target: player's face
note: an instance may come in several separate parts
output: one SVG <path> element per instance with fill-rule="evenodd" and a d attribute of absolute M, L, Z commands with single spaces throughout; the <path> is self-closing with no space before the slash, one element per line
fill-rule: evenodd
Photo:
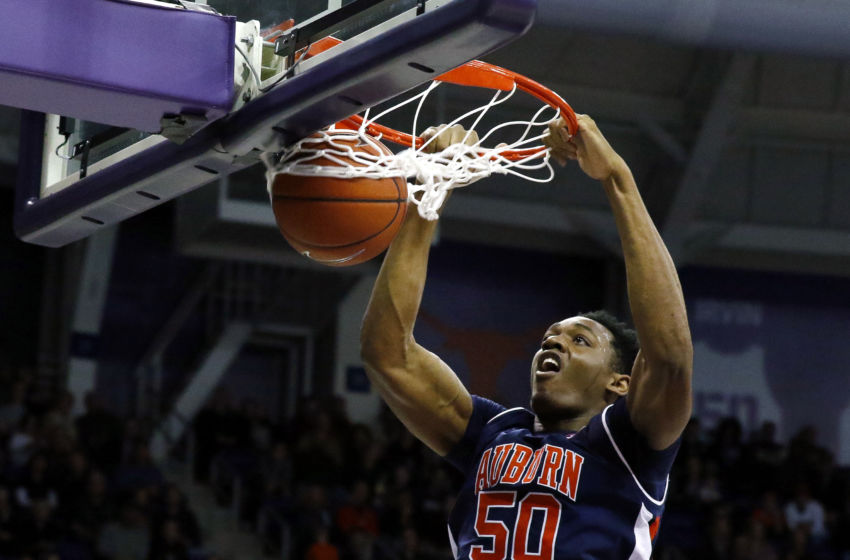
<path fill-rule="evenodd" d="M 534 356 L 531 367 L 531 407 L 540 418 L 568 418 L 577 417 L 595 411 L 605 403 L 606 388 L 614 373 L 611 367 L 615 353 L 612 343 L 614 337 L 608 329 L 596 321 L 583 317 L 572 317 L 550 326 L 544 334 L 540 348 Z"/>

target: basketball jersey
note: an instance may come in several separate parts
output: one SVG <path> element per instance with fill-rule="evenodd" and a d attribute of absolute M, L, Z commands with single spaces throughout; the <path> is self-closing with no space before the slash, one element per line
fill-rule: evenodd
<path fill-rule="evenodd" d="M 679 441 L 664 451 L 654 451 L 632 425 L 624 398 L 609 406 L 576 433 L 535 432 L 533 412 L 521 408 L 507 409 L 489 400 L 474 396 L 473 413 L 463 438 L 445 458 L 464 473 L 465 480 L 449 520 L 449 535 L 455 560 L 560 560 L 585 559 L 649 560 L 664 508 L 669 472 L 679 446 Z"/>

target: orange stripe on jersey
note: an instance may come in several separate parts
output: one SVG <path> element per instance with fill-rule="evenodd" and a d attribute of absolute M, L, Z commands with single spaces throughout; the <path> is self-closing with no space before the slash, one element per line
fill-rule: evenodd
<path fill-rule="evenodd" d="M 661 517 L 657 516 L 651 521 L 649 525 L 649 529 L 651 540 L 654 542 L 660 527 L 660 523 Z"/>

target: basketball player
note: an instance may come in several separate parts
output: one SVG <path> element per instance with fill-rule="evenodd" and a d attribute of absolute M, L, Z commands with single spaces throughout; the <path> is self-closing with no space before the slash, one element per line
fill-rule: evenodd
<path fill-rule="evenodd" d="M 600 181 L 609 201 L 619 231 L 627 273 L 631 311 L 641 347 L 638 352 L 634 333 L 604 312 L 569 317 L 546 328 L 531 364 L 531 410 L 509 409 L 469 393 L 446 363 L 414 341 L 413 330 L 423 291 L 430 245 L 436 224 L 423 220 L 413 208 L 383 261 L 362 326 L 362 356 L 371 379 L 385 401 L 413 434 L 465 473 L 465 481 L 448 524 L 455 559 L 490 560 L 649 559 L 667 493 L 668 474 L 691 411 L 692 347 L 683 297 L 674 265 L 646 210 L 628 166 L 606 140 L 590 117 L 579 117 L 579 132 L 571 139 L 562 122 L 552 125 L 546 142 L 557 161 L 575 160 L 587 175 Z M 459 127 L 431 132 L 439 149 L 463 138 L 465 132 Z M 545 264 L 528 274 L 545 274 Z"/>

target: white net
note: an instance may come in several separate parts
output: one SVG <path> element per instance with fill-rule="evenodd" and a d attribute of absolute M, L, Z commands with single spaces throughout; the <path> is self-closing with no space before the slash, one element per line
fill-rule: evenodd
<path fill-rule="evenodd" d="M 417 135 L 419 115 L 427 96 L 442 83 L 435 80 L 424 91 L 370 118 L 368 110 L 358 131 L 330 127 L 291 146 L 277 158 L 265 157 L 270 185 L 275 174 L 348 178 L 370 178 L 403 177 L 407 179 L 409 200 L 418 206 L 419 213 L 424 219 L 435 220 L 449 190 L 468 185 L 494 174 L 514 175 L 529 181 L 544 183 L 554 178 L 548 150 L 540 143 L 548 132 L 548 125 L 559 117 L 559 111 L 545 104 L 530 120 L 504 122 L 479 135 L 478 141 L 474 143 L 472 133 L 489 110 L 511 98 L 517 91 L 497 91 L 488 103 L 456 118 L 446 126 L 462 125 L 469 131 L 463 141 L 436 152 L 431 148 L 437 137 L 430 138 L 418 149 L 413 142 L 410 147 L 393 154 L 384 149 L 367 132 L 368 126 L 391 112 L 411 103 L 418 102 L 413 124 L 413 137 Z M 484 146 L 496 135 L 502 135 L 509 129 L 516 129 L 515 140 L 490 148 Z M 507 158 L 506 153 L 528 150 L 529 155 L 516 160 Z M 374 150 L 355 149 L 357 143 L 372 145 Z M 472 125 L 465 126 L 471 119 Z"/>

